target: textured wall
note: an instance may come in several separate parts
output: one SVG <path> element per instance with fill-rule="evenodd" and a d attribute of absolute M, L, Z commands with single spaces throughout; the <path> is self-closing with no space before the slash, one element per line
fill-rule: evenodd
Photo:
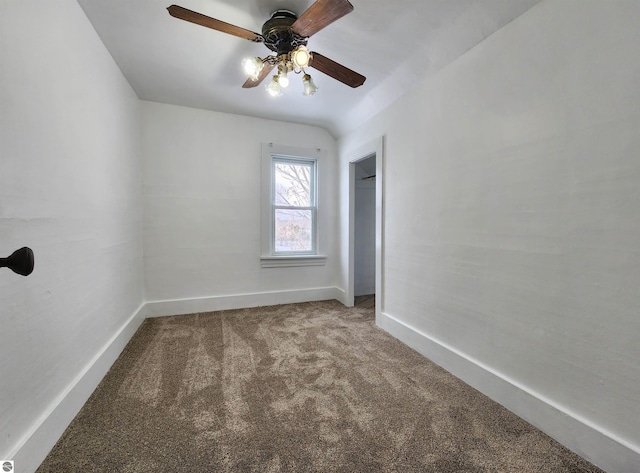
<path fill-rule="evenodd" d="M 3 257 L 24 244 L 35 251 L 35 271 L 26 279 L 3 268 L 0 273 L 0 458 L 8 458 L 47 414 L 99 351 L 143 303 L 140 150 L 139 139 L 139 102 L 75 0 L 5 0 L 0 3 L 0 251 Z"/>
<path fill-rule="evenodd" d="M 379 136 L 386 134 L 384 280 L 384 312 L 463 354 L 640 452 L 640 330 L 638 282 L 640 278 L 640 65 L 640 4 L 635 1 L 603 2 L 545 1 L 496 33 L 361 128 L 340 139 L 341 195 L 346 199 L 349 151 Z M 346 225 L 344 208 L 340 219 L 343 236 Z"/>
<path fill-rule="evenodd" d="M 147 102 L 143 102 L 143 135 L 145 215 L 144 233 L 147 300 L 152 301 L 192 299 L 335 286 L 336 248 L 335 218 L 336 214 L 335 141 L 328 133 L 320 128 Z M 319 225 L 321 229 L 321 250 L 328 255 L 326 266 L 283 268 L 261 268 L 261 142 L 288 146 L 318 148 L 326 151 L 325 157 L 319 164 Z"/>

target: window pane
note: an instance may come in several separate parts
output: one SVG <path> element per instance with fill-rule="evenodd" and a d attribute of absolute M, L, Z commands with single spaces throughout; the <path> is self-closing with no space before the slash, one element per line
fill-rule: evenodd
<path fill-rule="evenodd" d="M 275 186 L 275 205 L 284 206 L 308 207 L 312 206 L 311 189 L 311 165 L 305 164 L 297 164 L 276 162 L 274 169 L 275 178 L 274 182 Z"/>
<path fill-rule="evenodd" d="M 275 252 L 300 251 L 309 252 L 313 250 L 312 239 L 312 210 L 295 210 L 275 209 L 275 238 L 274 240 Z"/>

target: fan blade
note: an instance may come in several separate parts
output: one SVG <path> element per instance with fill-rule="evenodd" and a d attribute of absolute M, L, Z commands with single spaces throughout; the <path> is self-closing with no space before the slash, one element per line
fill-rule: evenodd
<path fill-rule="evenodd" d="M 293 23 L 292 28 L 294 32 L 303 37 L 309 37 L 340 18 L 353 11 L 354 7 L 348 0 L 318 0 L 313 4 Z"/>
<path fill-rule="evenodd" d="M 191 22 L 197 24 L 219 31 L 232 35 L 256 42 L 260 42 L 263 41 L 263 37 L 259 34 L 243 28 L 224 22 L 176 5 L 172 5 L 167 8 L 170 15 L 176 18 Z"/>
<path fill-rule="evenodd" d="M 265 63 L 263 68 L 260 73 L 257 79 L 253 80 L 250 78 L 246 80 L 242 87 L 245 88 L 252 88 L 258 86 L 270 73 L 274 67 L 274 64 Z"/>
<path fill-rule="evenodd" d="M 312 59 L 309 65 L 314 68 L 335 79 L 353 88 L 361 86 L 365 82 L 366 77 L 316 52 L 311 52 Z"/>

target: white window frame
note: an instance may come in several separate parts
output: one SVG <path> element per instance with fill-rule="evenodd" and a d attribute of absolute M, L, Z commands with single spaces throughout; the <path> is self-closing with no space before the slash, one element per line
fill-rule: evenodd
<path fill-rule="evenodd" d="M 322 151 L 318 149 L 311 149 L 291 147 L 269 143 L 262 145 L 262 220 L 261 241 L 262 249 L 261 264 L 262 268 L 326 265 L 326 256 L 320 253 L 320 236 L 321 225 L 318 194 L 318 177 L 320 173 Z M 275 229 L 274 218 L 276 209 L 289 207 L 275 205 L 274 172 L 276 162 L 305 163 L 313 163 L 313 175 L 312 206 L 301 208 L 312 211 L 312 250 L 304 252 L 275 252 Z"/>

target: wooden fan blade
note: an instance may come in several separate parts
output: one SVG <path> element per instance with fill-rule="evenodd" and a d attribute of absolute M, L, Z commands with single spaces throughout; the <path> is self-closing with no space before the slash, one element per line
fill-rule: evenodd
<path fill-rule="evenodd" d="M 318 0 L 313 4 L 293 23 L 292 28 L 294 32 L 303 37 L 309 37 L 340 18 L 353 11 L 354 7 L 348 0 Z"/>
<path fill-rule="evenodd" d="M 311 52 L 312 59 L 309 65 L 314 68 L 335 79 L 353 88 L 361 86 L 365 82 L 366 77 L 316 52 Z"/>
<path fill-rule="evenodd" d="M 246 29 L 218 20 L 188 9 L 176 5 L 172 5 L 167 8 L 170 15 L 176 18 L 197 24 L 219 31 L 232 35 L 256 42 L 264 41 L 261 35 Z"/>
<path fill-rule="evenodd" d="M 246 80 L 242 87 L 245 88 L 252 88 L 258 86 L 270 73 L 274 67 L 274 64 L 265 63 L 263 68 L 260 73 L 257 79 L 253 80 L 250 78 Z"/>

